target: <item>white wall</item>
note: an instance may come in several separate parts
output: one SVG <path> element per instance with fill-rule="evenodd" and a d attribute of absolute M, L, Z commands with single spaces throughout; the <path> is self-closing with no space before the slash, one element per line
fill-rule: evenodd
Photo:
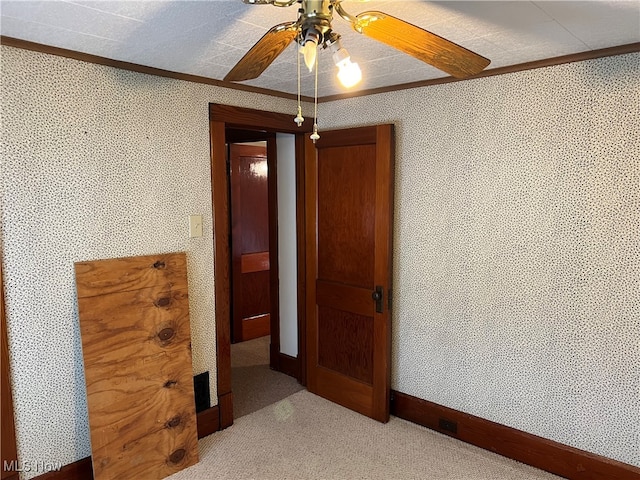
<path fill-rule="evenodd" d="M 178 251 L 187 251 L 194 374 L 209 370 L 213 405 L 217 402 L 216 387 L 213 252 L 208 106 L 210 102 L 295 113 L 295 102 L 267 96 L 140 74 L 2 46 L 1 97 L 2 132 L 1 147 L 2 244 L 10 358 L 20 460 L 69 463 L 91 455 L 73 265 L 75 261 Z M 189 214 L 203 214 L 204 237 L 188 238 Z M 24 478 L 35 476 L 38 472 L 29 472 Z"/>
<path fill-rule="evenodd" d="M 276 138 L 277 144 L 277 175 L 278 227 L 279 283 L 280 335 L 280 352 L 296 358 L 298 353 L 297 304 L 297 254 L 296 231 L 296 188 L 295 165 L 295 136 L 291 134 L 278 134 Z"/>
<path fill-rule="evenodd" d="M 394 389 L 640 467 L 640 54 L 631 54 L 487 78 L 321 104 L 318 117 L 324 128 L 395 122 L 397 131 L 392 385 Z"/>

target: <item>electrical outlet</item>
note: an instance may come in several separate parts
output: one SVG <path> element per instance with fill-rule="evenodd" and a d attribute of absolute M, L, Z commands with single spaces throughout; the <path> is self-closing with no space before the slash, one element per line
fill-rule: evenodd
<path fill-rule="evenodd" d="M 457 424 L 455 421 L 447 420 L 443 418 L 440 418 L 438 424 L 440 429 L 444 430 L 451 433 L 457 434 Z"/>

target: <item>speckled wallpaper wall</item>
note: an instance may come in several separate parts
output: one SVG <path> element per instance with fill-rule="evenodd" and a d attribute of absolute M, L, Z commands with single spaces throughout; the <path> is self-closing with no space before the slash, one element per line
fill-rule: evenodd
<path fill-rule="evenodd" d="M 320 129 L 395 122 L 397 141 L 394 277 L 396 296 L 393 320 L 393 388 L 410 394 L 640 467 L 640 54 L 631 54 L 458 83 L 320 104 Z M 207 106 L 213 102 L 286 112 L 295 110 L 290 101 L 144 75 L 1 46 L 1 141 L 2 245 L 20 458 L 67 464 L 90 454 L 81 349 L 76 310 L 73 261 L 174 251 L 188 252 L 194 373 L 210 369 L 215 399 L 214 298 Z M 187 215 L 200 212 L 205 220 L 203 238 L 188 239 Z"/>
<path fill-rule="evenodd" d="M 394 244 L 393 389 L 634 465 L 640 465 L 640 54 L 631 54 L 469 81 L 322 104 L 318 115 L 321 128 L 395 122 L 397 138 Z"/>
<path fill-rule="evenodd" d="M 78 322 L 73 265 L 74 261 L 179 251 L 187 251 L 194 374 L 210 370 L 212 403 L 216 404 L 214 290 L 208 103 L 215 102 L 274 111 L 295 111 L 295 105 L 286 100 L 134 73 L 2 46 L 2 120 L 2 240 L 8 328 L 19 455 L 23 461 L 69 463 L 90 455 L 90 447 L 81 344 Z M 188 238 L 188 215 L 203 214 L 204 232 L 203 238 Z M 41 472 L 24 472 L 27 479 Z"/>

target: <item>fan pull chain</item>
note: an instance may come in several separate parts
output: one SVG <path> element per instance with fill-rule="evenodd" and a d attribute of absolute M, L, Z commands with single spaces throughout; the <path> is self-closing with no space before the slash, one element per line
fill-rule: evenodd
<path fill-rule="evenodd" d="M 302 116 L 301 101 L 301 68 L 299 46 L 299 41 L 297 46 L 294 50 L 296 55 L 297 61 L 297 115 L 294 120 L 298 127 L 301 127 L 304 121 L 304 117 Z"/>
<path fill-rule="evenodd" d="M 316 55 L 315 64 L 315 83 L 314 106 L 314 119 L 313 132 L 310 136 L 310 139 L 313 141 L 314 145 L 320 137 L 318 133 L 317 115 L 318 95 L 318 59 L 319 55 Z"/>

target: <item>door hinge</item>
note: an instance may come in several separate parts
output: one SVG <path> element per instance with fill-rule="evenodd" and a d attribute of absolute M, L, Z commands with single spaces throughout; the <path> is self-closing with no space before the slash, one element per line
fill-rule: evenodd
<path fill-rule="evenodd" d="M 392 292 L 393 292 L 392 288 L 389 288 L 387 293 L 388 297 L 388 310 L 391 311 L 392 309 Z"/>

